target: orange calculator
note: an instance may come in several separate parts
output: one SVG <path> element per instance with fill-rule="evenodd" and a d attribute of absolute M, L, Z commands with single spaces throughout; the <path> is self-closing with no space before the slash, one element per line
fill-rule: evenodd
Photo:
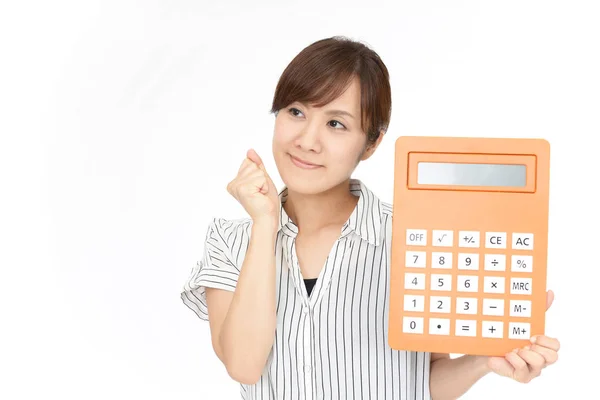
<path fill-rule="evenodd" d="M 446 353 L 499 356 L 528 343 L 531 336 L 544 333 L 545 329 L 550 145 L 545 139 L 528 139 L 439 137 L 400 137 L 395 143 L 395 156 L 389 327 L 389 344 L 393 349 Z"/>

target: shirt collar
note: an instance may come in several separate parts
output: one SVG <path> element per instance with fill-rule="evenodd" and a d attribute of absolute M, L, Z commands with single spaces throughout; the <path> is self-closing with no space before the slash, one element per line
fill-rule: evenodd
<path fill-rule="evenodd" d="M 356 206 L 348 219 L 342 228 L 341 233 L 343 237 L 351 232 L 354 232 L 369 243 L 373 245 L 378 246 L 381 242 L 381 202 L 377 196 L 359 179 L 350 179 L 350 192 L 359 198 Z M 295 237 L 298 232 L 298 227 L 287 214 L 284 209 L 283 205 L 287 199 L 288 191 L 286 186 L 279 193 L 280 204 L 279 229 L 290 236 Z"/>

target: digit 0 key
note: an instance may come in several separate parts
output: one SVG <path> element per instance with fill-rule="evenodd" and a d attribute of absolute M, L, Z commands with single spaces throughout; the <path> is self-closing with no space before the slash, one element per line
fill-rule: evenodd
<path fill-rule="evenodd" d="M 431 352 L 499 356 L 528 343 L 531 336 L 545 333 L 550 145 L 545 139 L 528 139 L 432 137 L 401 137 L 396 141 L 395 156 L 389 327 L 389 344 L 393 349 Z"/>

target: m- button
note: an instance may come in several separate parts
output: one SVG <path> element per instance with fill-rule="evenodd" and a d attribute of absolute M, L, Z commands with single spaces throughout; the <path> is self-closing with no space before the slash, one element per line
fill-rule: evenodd
<path fill-rule="evenodd" d="M 406 244 L 408 245 L 427 246 L 427 230 L 423 229 L 407 229 L 406 238 Z"/>

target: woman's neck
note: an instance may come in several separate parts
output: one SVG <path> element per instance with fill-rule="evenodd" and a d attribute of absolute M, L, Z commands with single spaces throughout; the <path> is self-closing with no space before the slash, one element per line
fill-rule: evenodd
<path fill-rule="evenodd" d="M 316 232 L 326 227 L 342 225 L 346 222 L 355 208 L 359 198 L 355 196 L 350 192 L 350 179 L 341 184 L 325 192 L 314 195 L 307 195 L 298 193 L 288 190 L 287 198 L 284 204 L 284 208 L 287 214 L 298 227 L 302 233 L 309 233 Z"/>

